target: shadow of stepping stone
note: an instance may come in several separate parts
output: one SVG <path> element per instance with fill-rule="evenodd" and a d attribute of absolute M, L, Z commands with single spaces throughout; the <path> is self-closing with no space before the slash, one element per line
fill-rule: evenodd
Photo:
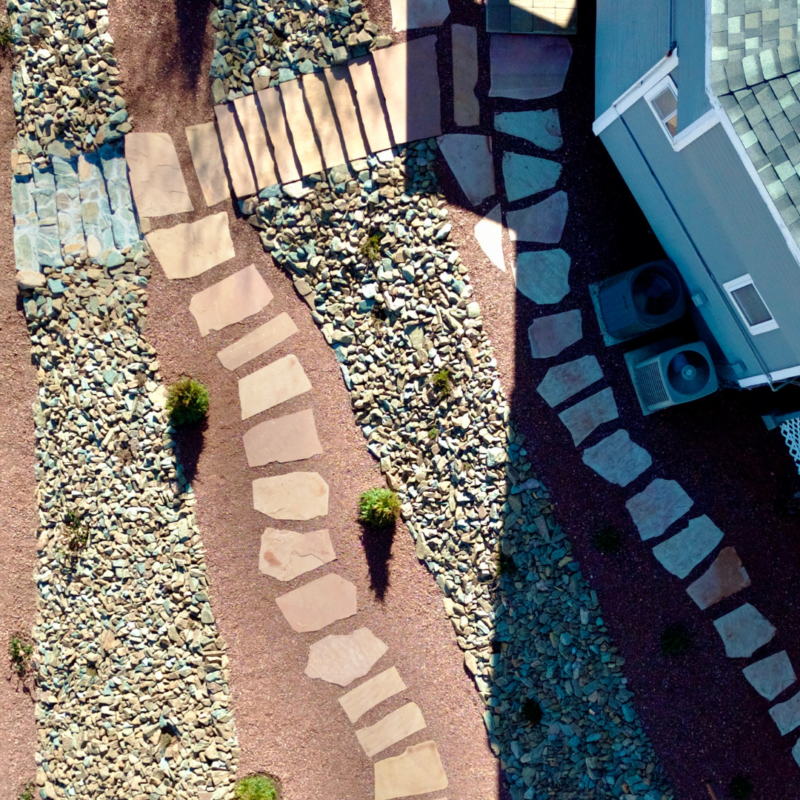
<path fill-rule="evenodd" d="M 510 34 L 490 34 L 490 58 L 491 80 L 489 96 L 526 100 L 548 97 L 561 91 L 568 69 L 573 49 L 566 39 L 554 36 L 522 36 Z"/>
<path fill-rule="evenodd" d="M 374 793 L 375 800 L 388 800 L 431 792 L 447 788 L 448 783 L 435 742 L 429 741 L 406 748 L 403 754 L 374 763 L 375 784 Z"/>
<path fill-rule="evenodd" d="M 457 133 L 440 136 L 437 140 L 440 149 L 459 185 L 471 204 L 476 205 L 495 193 L 495 178 L 490 136 Z"/>
<path fill-rule="evenodd" d="M 274 518 L 284 520 L 307 520 L 328 514 L 329 486 L 317 472 L 294 472 L 280 475 L 253 480 L 254 509 Z"/>
<path fill-rule="evenodd" d="M 759 612 L 751 604 L 747 603 L 714 621 L 714 625 L 723 641 L 727 656 L 731 658 L 748 658 L 757 650 L 773 639 L 777 629 Z"/>
<path fill-rule="evenodd" d="M 561 164 L 547 159 L 505 151 L 502 162 L 505 190 L 508 201 L 512 202 L 555 187 L 562 170 Z"/>
<path fill-rule="evenodd" d="M 308 409 L 300 412 L 260 423 L 249 430 L 242 436 L 249 467 L 256 467 L 276 462 L 283 463 L 306 459 L 322 453 L 323 449 L 319 441 L 312 409 Z"/>
<path fill-rule="evenodd" d="M 788 700 L 782 703 L 777 704 L 769 709 L 769 713 L 776 724 L 781 734 L 785 735 L 800 726 L 800 692 Z"/>
<path fill-rule="evenodd" d="M 575 360 L 551 367 L 538 387 L 537 391 L 551 408 L 558 405 L 602 378 L 603 372 L 595 356 L 585 356 Z"/>
<path fill-rule="evenodd" d="M 232 371 L 260 355 L 266 352 L 298 331 L 296 325 L 288 313 L 283 312 L 222 350 L 218 354 L 218 358 L 225 368 Z"/>
<path fill-rule="evenodd" d="M 770 701 L 795 682 L 796 675 L 786 651 L 782 651 L 767 657 L 748 666 L 743 669 L 744 676 L 760 695 Z"/>
<path fill-rule="evenodd" d="M 246 419 L 311 390 L 312 386 L 296 355 L 288 355 L 239 380 L 239 392 L 242 420 Z"/>
<path fill-rule="evenodd" d="M 644 490 L 627 501 L 626 506 L 643 541 L 662 535 L 668 527 L 687 512 L 694 502 L 676 481 L 656 478 Z"/>
<path fill-rule="evenodd" d="M 522 241 L 555 244 L 560 241 L 566 220 L 569 205 L 566 192 L 559 191 L 537 204 L 515 211 L 511 211 L 506 214 L 506 221 L 511 241 Z"/>
<path fill-rule="evenodd" d="M 345 711 L 351 723 L 355 723 L 364 714 L 385 700 L 403 691 L 407 688 L 396 668 L 392 667 L 370 679 L 351 691 L 339 698 L 339 702 Z"/>
<path fill-rule="evenodd" d="M 568 278 L 571 261 L 569 255 L 561 249 L 533 252 L 525 252 L 517 254 L 515 280 L 517 289 L 526 297 L 539 304 L 555 304 L 564 298 L 570 291 Z"/>
<path fill-rule="evenodd" d="M 547 358 L 555 356 L 582 338 L 582 322 L 581 311 L 577 309 L 535 319 L 528 329 L 528 335 L 533 358 Z"/>
<path fill-rule="evenodd" d="M 491 263 L 503 271 L 506 270 L 503 248 L 503 235 L 502 212 L 500 203 L 491 209 L 476 225 L 474 229 L 474 235 L 480 247 Z"/>
<path fill-rule="evenodd" d="M 618 418 L 618 411 L 611 388 L 606 388 L 569 408 L 559 414 L 559 418 L 571 434 L 576 447 L 599 426 Z"/>
<path fill-rule="evenodd" d="M 705 609 L 725 598 L 751 585 L 750 579 L 737 554 L 733 547 L 727 547 L 722 549 L 713 563 L 706 572 L 687 588 L 687 592 L 700 609 Z"/>
<path fill-rule="evenodd" d="M 724 536 L 723 532 L 712 522 L 708 516 L 704 515 L 690 521 L 686 528 L 654 547 L 653 554 L 666 570 L 680 578 L 685 578 L 703 560 L 714 550 Z"/>
<path fill-rule="evenodd" d="M 495 130 L 524 139 L 531 142 L 540 148 L 553 151 L 561 147 L 563 142 L 562 138 L 558 113 L 555 108 L 541 111 L 505 112 L 496 114 L 494 118 L 494 126 Z"/>
<path fill-rule="evenodd" d="M 289 581 L 336 559 L 335 554 L 327 528 L 305 534 L 293 531 L 268 528 L 262 533 L 259 560 L 259 571 L 284 582 Z"/>
<path fill-rule="evenodd" d="M 583 462 L 609 482 L 625 487 L 651 466 L 653 460 L 645 449 L 632 442 L 627 431 L 623 430 L 618 430 L 592 447 L 585 450 L 582 457 Z"/>
<path fill-rule="evenodd" d="M 348 635 L 331 635 L 311 645 L 309 649 L 309 657 L 305 673 L 309 678 L 318 679 L 344 687 L 356 679 L 365 676 L 388 649 L 387 645 L 379 639 L 368 628 L 361 628 Z"/>
<path fill-rule="evenodd" d="M 357 613 L 357 590 L 354 584 L 335 574 L 329 574 L 275 599 L 277 604 L 292 629 L 298 632 L 312 632 L 320 630 L 336 621 L 348 618 Z"/>
<path fill-rule="evenodd" d="M 356 736 L 367 756 L 372 757 L 398 742 L 427 727 L 422 712 L 414 702 L 405 705 L 389 714 L 373 725 L 356 731 Z"/>

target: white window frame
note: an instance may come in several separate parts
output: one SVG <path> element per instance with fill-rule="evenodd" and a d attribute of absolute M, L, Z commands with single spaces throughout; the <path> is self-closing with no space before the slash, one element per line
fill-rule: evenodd
<path fill-rule="evenodd" d="M 756 335 L 779 328 L 778 324 L 755 284 L 750 274 L 745 274 L 739 278 L 723 283 L 723 287 L 730 297 L 731 302 L 752 335 Z M 743 311 L 733 295 L 734 291 L 748 285 L 752 285 L 759 297 L 765 308 L 770 315 L 771 319 L 756 325 L 751 325 L 748 321 Z"/>
<path fill-rule="evenodd" d="M 662 118 L 661 113 L 654 104 L 654 99 L 661 94 L 662 94 L 665 88 L 669 88 L 672 92 L 676 100 L 676 107 L 678 102 L 678 90 L 676 85 L 670 75 L 666 75 L 647 92 L 645 93 L 644 97 L 664 134 L 673 147 L 678 134 L 673 137 Z M 677 116 L 678 108 L 675 113 Z"/>

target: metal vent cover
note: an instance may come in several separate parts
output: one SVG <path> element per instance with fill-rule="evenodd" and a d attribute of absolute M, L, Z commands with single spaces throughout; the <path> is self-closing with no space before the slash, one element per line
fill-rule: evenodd
<path fill-rule="evenodd" d="M 636 380 L 642 404 L 649 408 L 669 401 L 669 396 L 663 382 L 660 369 L 657 362 L 651 362 L 644 365 L 636 367 Z"/>

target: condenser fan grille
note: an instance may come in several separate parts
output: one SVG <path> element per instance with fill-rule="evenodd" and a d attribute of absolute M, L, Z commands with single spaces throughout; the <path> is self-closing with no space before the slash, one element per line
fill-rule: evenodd
<path fill-rule="evenodd" d="M 653 317 L 665 315 L 673 309 L 679 302 L 682 296 L 681 287 L 675 275 L 663 269 L 656 267 L 650 267 L 642 270 L 633 280 L 632 291 L 633 302 L 639 311 Z"/>
<path fill-rule="evenodd" d="M 702 354 L 692 350 L 687 350 L 678 353 L 671 359 L 667 368 L 667 379 L 672 389 L 680 394 L 693 395 L 703 390 L 707 385 L 711 376 L 710 364 Z"/>

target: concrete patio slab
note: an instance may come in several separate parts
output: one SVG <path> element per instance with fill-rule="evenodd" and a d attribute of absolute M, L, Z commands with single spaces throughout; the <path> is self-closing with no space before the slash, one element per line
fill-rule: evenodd
<path fill-rule="evenodd" d="M 302 84 L 304 96 L 310 110 L 311 118 L 320 143 L 323 158 L 326 168 L 342 165 L 347 161 L 339 134 L 339 125 L 334 115 L 327 92 L 325 79 L 320 73 L 311 73 L 303 77 Z"/>
<path fill-rule="evenodd" d="M 451 27 L 453 70 L 454 116 L 456 126 L 466 127 L 478 125 L 480 121 L 480 107 L 475 91 L 479 75 L 478 64 L 477 29 L 473 27 L 453 23 Z"/>
<path fill-rule="evenodd" d="M 606 388 L 569 408 L 559 414 L 559 418 L 571 434 L 576 447 L 593 432 L 599 426 L 618 418 L 618 412 L 612 389 Z"/>
<path fill-rule="evenodd" d="M 539 147 L 551 151 L 560 148 L 563 143 L 558 112 L 555 108 L 540 111 L 504 112 L 494 115 L 494 126 L 495 130 L 527 140 Z"/>
<path fill-rule="evenodd" d="M 225 171 L 216 125 L 213 121 L 193 126 L 189 126 L 185 129 L 194 167 L 202 190 L 206 205 L 210 207 L 230 197 L 230 189 Z"/>
<path fill-rule="evenodd" d="M 440 149 L 459 185 L 471 204 L 476 205 L 495 193 L 495 178 L 490 136 L 454 133 L 441 136 L 437 139 Z"/>
<path fill-rule="evenodd" d="M 561 91 L 568 69 L 572 53 L 570 42 L 561 36 L 525 36 L 501 34 L 490 34 L 490 47 L 491 85 L 488 96 L 527 100 L 548 97 Z"/>
<path fill-rule="evenodd" d="M 712 522 L 708 516 L 704 515 L 689 521 L 687 527 L 653 548 L 653 554 L 666 570 L 682 579 L 688 576 L 690 572 L 714 550 L 724 536 L 723 532 Z"/>
<path fill-rule="evenodd" d="M 314 131 L 305 106 L 301 80 L 284 81 L 278 85 L 285 111 L 287 126 L 291 134 L 296 156 L 300 162 L 302 175 L 307 175 L 321 171 L 323 167 L 322 156 L 315 140 Z"/>
<path fill-rule="evenodd" d="M 584 356 L 575 360 L 551 367 L 538 387 L 537 391 L 551 408 L 558 405 L 597 381 L 603 378 L 603 372 L 595 356 Z"/>
<path fill-rule="evenodd" d="M 283 463 L 307 459 L 322 453 L 323 449 L 319 441 L 312 409 L 307 409 L 296 413 L 260 423 L 249 430 L 242 436 L 249 467 L 256 467 L 276 462 Z"/>
<path fill-rule="evenodd" d="M 128 165 L 130 182 L 139 217 L 154 217 L 194 211 L 183 176 L 175 147 L 168 133 L 141 133 L 131 132 L 125 136 L 125 157 Z"/>
<path fill-rule="evenodd" d="M 351 723 L 355 722 L 368 711 L 387 699 L 407 689 L 396 667 L 392 667 L 387 670 L 366 681 L 338 699 Z"/>
<path fill-rule="evenodd" d="M 364 157 L 368 150 L 367 145 L 362 135 L 350 87 L 350 75 L 347 66 L 335 66 L 322 72 L 325 81 L 331 97 L 338 122 L 346 153 L 346 160 L 350 161 Z"/>
<path fill-rule="evenodd" d="M 656 478 L 644 490 L 630 499 L 626 505 L 643 541 L 662 535 L 671 524 L 688 512 L 694 502 L 676 481 Z"/>
<path fill-rule="evenodd" d="M 582 338 L 582 322 L 581 311 L 577 309 L 535 319 L 528 329 L 528 336 L 533 358 L 549 358 L 555 356 Z"/>
<path fill-rule="evenodd" d="M 249 94 L 233 100 L 237 117 L 245 137 L 245 140 L 255 174 L 257 190 L 277 184 L 278 178 L 274 162 L 268 146 L 266 130 L 261 116 L 261 112 L 255 95 Z"/>
<path fill-rule="evenodd" d="M 708 570 L 687 588 L 687 592 L 700 609 L 705 609 L 725 598 L 751 585 L 748 574 L 733 547 L 727 547 L 722 549 L 713 563 Z"/>
<path fill-rule="evenodd" d="M 393 800 L 397 798 L 423 794 L 447 788 L 448 783 L 435 742 L 429 741 L 406 748 L 402 755 L 382 760 L 374 764 L 375 780 L 375 800 Z"/>
<path fill-rule="evenodd" d="M 491 263 L 503 271 L 507 271 L 503 251 L 503 234 L 502 211 L 500 203 L 491 209 L 476 225 L 474 229 L 474 235 L 480 247 Z"/>
<path fill-rule="evenodd" d="M 744 676 L 760 695 L 770 701 L 795 682 L 796 676 L 787 652 L 784 650 L 767 657 L 748 666 L 743 669 Z"/>
<path fill-rule="evenodd" d="M 288 183 L 300 179 L 301 175 L 295 159 L 293 146 L 288 134 L 281 99 L 277 87 L 269 87 L 258 92 L 256 96 L 266 123 L 268 138 L 272 145 L 272 155 L 277 171 L 280 183 Z"/>
<path fill-rule="evenodd" d="M 268 528 L 262 533 L 259 560 L 259 571 L 284 582 L 289 581 L 336 559 L 335 554 L 327 528 L 305 534 L 293 531 Z"/>
<path fill-rule="evenodd" d="M 184 279 L 197 276 L 235 256 L 234 248 L 229 229 L 227 213 L 223 211 L 202 218 L 193 223 L 182 223 L 171 228 L 160 229 L 147 234 L 146 239 L 169 279 Z"/>
<path fill-rule="evenodd" d="M 440 26 L 450 14 L 448 0 L 391 0 L 392 26 L 393 31 L 401 31 Z"/>
<path fill-rule="evenodd" d="M 266 352 L 298 331 L 296 325 L 288 313 L 283 312 L 222 350 L 218 354 L 218 358 L 226 369 L 234 370 L 256 357 Z"/>
<path fill-rule="evenodd" d="M 262 478 L 253 481 L 254 509 L 275 519 L 288 520 L 308 520 L 328 514 L 329 486 L 318 472 L 295 472 L 286 474 Z"/>
<path fill-rule="evenodd" d="M 563 191 L 559 191 L 537 204 L 515 211 L 511 211 L 506 214 L 506 221 L 511 241 L 523 241 L 555 244 L 560 241 L 566 221 L 568 210 L 568 201 L 567 194 Z"/>
<path fill-rule="evenodd" d="M 777 704 L 769 709 L 769 713 L 776 724 L 781 734 L 785 735 L 800 726 L 800 692 L 788 700 Z"/>
<path fill-rule="evenodd" d="M 566 252 L 560 249 L 518 253 L 516 262 L 515 279 L 517 289 L 524 295 L 537 304 L 554 304 L 560 302 L 570 291 L 569 281 L 570 257 Z"/>
<path fill-rule="evenodd" d="M 354 616 L 357 612 L 357 590 L 354 584 L 335 574 L 329 574 L 277 598 L 276 602 L 291 628 L 298 632 L 312 632 L 321 630 L 334 622 Z"/>
<path fill-rule="evenodd" d="M 602 440 L 596 445 L 585 450 L 582 457 L 583 462 L 609 482 L 622 486 L 626 486 L 634 480 L 652 465 L 652 459 L 647 451 L 632 441 L 627 431 L 619 430 Z"/>
<path fill-rule="evenodd" d="M 388 649 L 387 645 L 379 639 L 368 628 L 361 628 L 348 635 L 334 635 L 328 636 L 310 646 L 308 664 L 304 672 L 309 678 L 318 679 L 344 687 L 353 681 L 367 674 Z"/>
<path fill-rule="evenodd" d="M 296 356 L 288 355 L 239 380 L 239 394 L 243 420 L 311 390 L 312 386 Z"/>
<path fill-rule="evenodd" d="M 250 196 L 257 191 L 256 181 L 251 168 L 247 145 L 238 128 L 234 104 L 215 105 L 214 109 L 223 150 L 234 193 L 238 199 Z"/>
<path fill-rule="evenodd" d="M 348 69 L 352 86 L 356 94 L 357 107 L 368 143 L 368 151 L 373 153 L 392 148 L 392 143 L 388 126 L 388 121 L 383 109 L 378 87 L 372 68 L 372 63 L 368 56 L 348 62 Z"/>
<path fill-rule="evenodd" d="M 420 708 L 416 704 L 411 702 L 392 712 L 373 725 L 356 731 L 356 736 L 367 756 L 372 757 L 417 732 L 426 728 L 427 726 Z"/>
<path fill-rule="evenodd" d="M 503 155 L 503 172 L 506 196 L 510 203 L 555 187 L 562 170 L 561 164 L 552 160 L 505 151 Z"/>
<path fill-rule="evenodd" d="M 771 641 L 776 632 L 776 628 L 759 612 L 751 604 L 747 603 L 714 621 L 714 625 L 722 639 L 725 647 L 726 655 L 731 658 L 748 658 L 757 650 Z"/>

